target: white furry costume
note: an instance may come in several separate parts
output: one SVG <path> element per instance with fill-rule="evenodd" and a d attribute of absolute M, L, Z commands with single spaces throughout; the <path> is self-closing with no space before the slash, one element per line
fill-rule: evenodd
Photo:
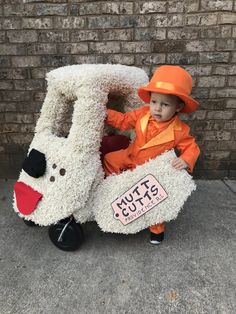
<path fill-rule="evenodd" d="M 18 181 L 25 183 L 44 196 L 35 209 L 30 215 L 22 215 L 17 208 L 16 200 L 14 197 L 14 208 L 19 215 L 40 225 L 50 225 L 73 214 L 76 220 L 82 223 L 91 220 L 96 220 L 102 230 L 110 232 L 125 233 L 135 233 L 153 224 L 175 219 L 187 198 L 196 187 L 191 177 L 185 170 L 179 171 L 172 168 L 170 164 L 171 160 L 176 157 L 173 151 L 167 152 L 131 171 L 127 171 L 118 175 L 113 175 L 105 179 L 100 160 L 99 150 L 104 128 L 104 121 L 106 114 L 106 106 L 109 94 L 123 95 L 125 111 L 133 110 L 143 105 L 137 95 L 136 91 L 138 87 L 147 83 L 148 78 L 144 71 L 138 68 L 120 65 L 101 64 L 97 65 L 77 65 L 62 67 L 47 73 L 48 89 L 35 132 L 36 133 L 28 151 L 34 148 L 46 155 L 46 173 L 37 179 L 32 177 L 22 170 Z M 109 204 L 126 191 L 147 174 L 153 174 L 167 192 L 168 198 L 133 222 L 125 226 L 113 217 L 113 210 Z M 59 136 L 58 130 L 71 101 L 74 101 L 73 108 L 72 125 L 67 139 Z M 60 175 L 60 169 L 65 169 L 65 175 Z M 53 183 L 49 180 L 52 176 L 56 179 Z"/>

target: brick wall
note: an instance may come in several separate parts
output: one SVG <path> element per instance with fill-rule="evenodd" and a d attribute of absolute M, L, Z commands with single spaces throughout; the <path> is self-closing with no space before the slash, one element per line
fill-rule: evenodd
<path fill-rule="evenodd" d="M 119 63 L 141 67 L 150 75 L 156 67 L 162 64 L 178 64 L 184 67 L 193 75 L 195 84 L 193 94 L 201 103 L 201 109 L 192 115 L 182 117 L 189 123 L 201 149 L 202 153 L 195 170 L 196 178 L 236 178 L 236 150 L 236 109 L 236 54 L 235 50 L 236 30 L 236 0 L 209 0 L 111 1 L 50 0 L 46 1 L 34 0 L 17 1 L 11 0 L 0 0 L 0 159 L 0 177 L 17 177 L 21 164 L 33 135 L 35 124 L 46 92 L 45 73 L 54 68 L 71 64 L 90 63 Z"/>

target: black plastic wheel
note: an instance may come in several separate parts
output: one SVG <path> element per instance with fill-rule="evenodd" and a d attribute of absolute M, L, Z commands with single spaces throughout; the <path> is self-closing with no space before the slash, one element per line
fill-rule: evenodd
<path fill-rule="evenodd" d="M 32 221 L 27 220 L 23 219 L 24 222 L 27 226 L 32 227 L 39 226 L 36 224 Z"/>
<path fill-rule="evenodd" d="M 56 247 L 64 251 L 74 251 L 78 249 L 80 247 L 84 240 L 83 232 L 82 228 L 79 223 L 76 223 L 73 218 L 68 218 L 60 221 L 56 224 L 55 225 L 51 225 L 48 230 L 49 237 L 50 239 Z M 63 231 L 64 228 L 64 233 Z"/>

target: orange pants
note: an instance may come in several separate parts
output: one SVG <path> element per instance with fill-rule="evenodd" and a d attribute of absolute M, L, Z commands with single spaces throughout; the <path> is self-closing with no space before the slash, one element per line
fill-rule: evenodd
<path fill-rule="evenodd" d="M 124 150 L 120 150 L 118 151 L 112 152 L 105 155 L 103 163 L 104 169 L 106 176 L 108 176 L 113 173 L 119 174 L 120 173 L 125 170 L 130 169 L 134 169 L 136 165 L 134 165 L 136 164 L 124 155 Z M 159 223 L 161 224 L 156 224 L 149 227 L 150 232 L 157 234 L 164 232 L 165 228 L 165 223 Z"/>

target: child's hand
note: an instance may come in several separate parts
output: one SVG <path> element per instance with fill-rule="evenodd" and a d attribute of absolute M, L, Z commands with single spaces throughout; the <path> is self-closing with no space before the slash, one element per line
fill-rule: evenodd
<path fill-rule="evenodd" d="M 175 158 L 172 162 L 171 164 L 174 168 L 178 170 L 187 169 L 189 167 L 187 163 L 183 160 L 179 158 Z"/>

